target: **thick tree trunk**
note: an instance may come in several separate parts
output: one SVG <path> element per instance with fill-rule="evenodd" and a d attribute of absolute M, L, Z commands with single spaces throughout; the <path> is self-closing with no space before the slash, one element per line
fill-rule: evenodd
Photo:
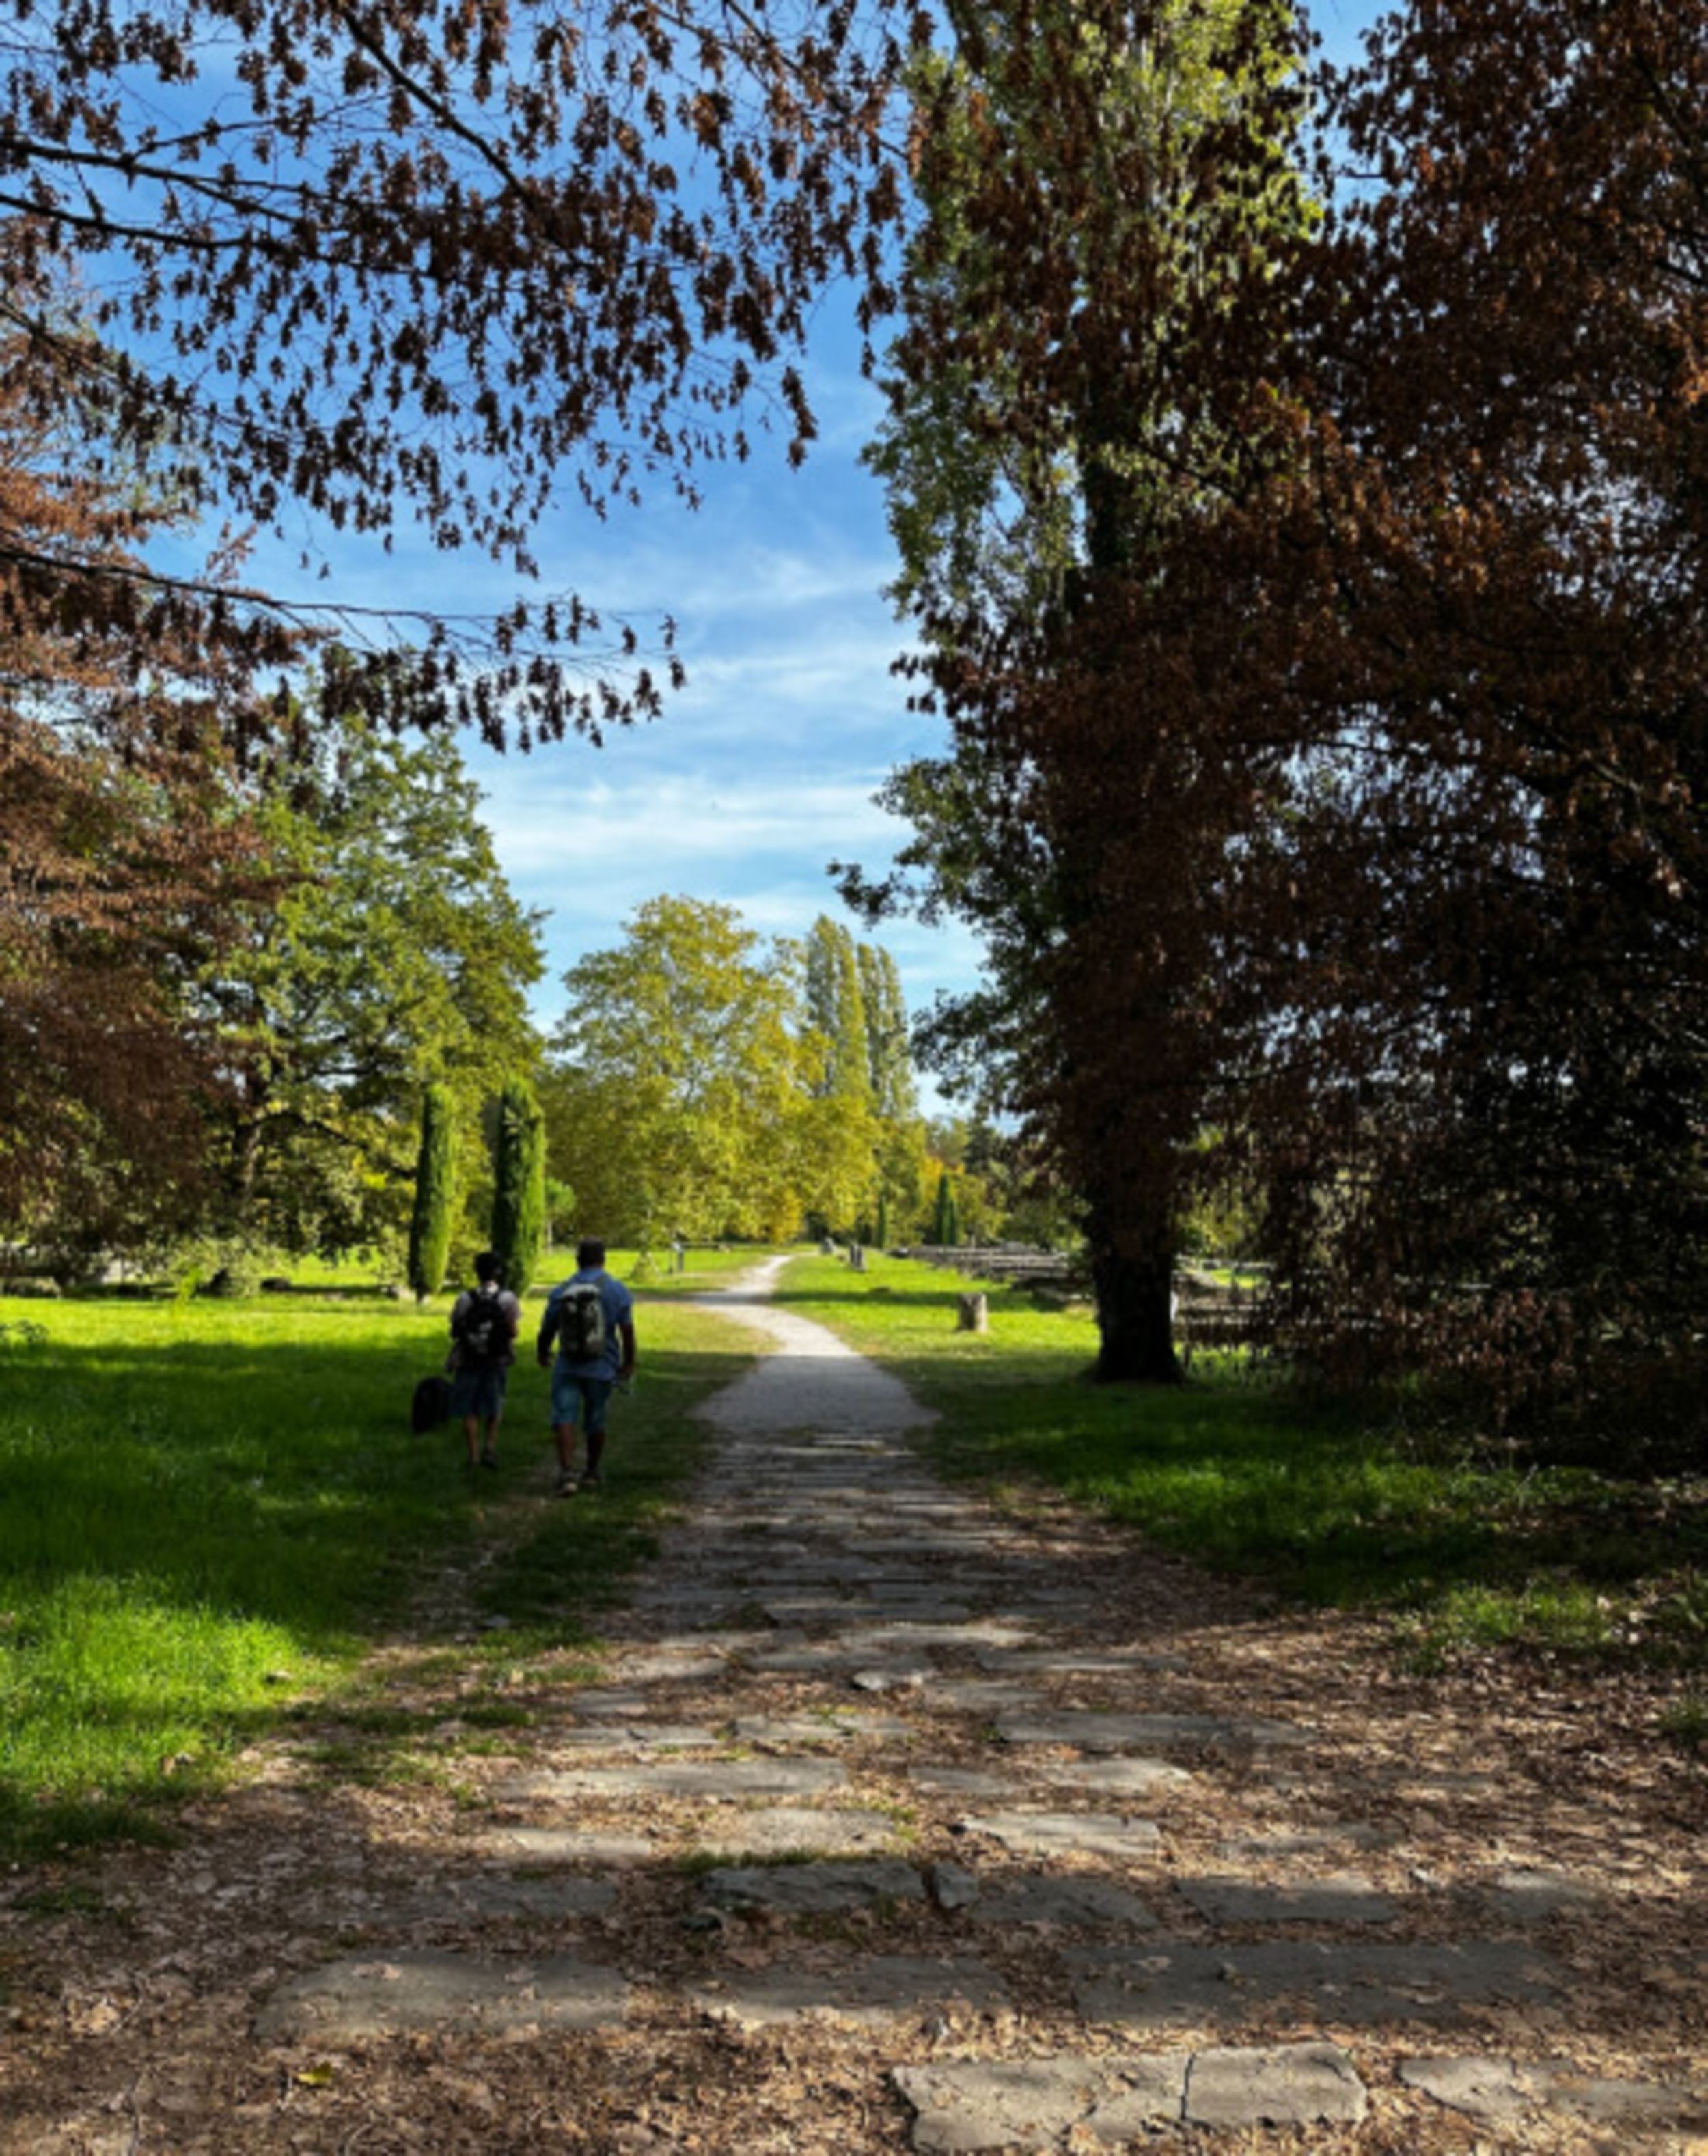
<path fill-rule="evenodd" d="M 1095 1374 L 1099 1382 L 1131 1381 L 1179 1384 L 1184 1378 L 1173 1348 L 1172 1315 L 1172 1265 L 1105 1254 L 1094 1257 L 1092 1268 L 1100 1344 Z"/>
<path fill-rule="evenodd" d="M 1172 1313 L 1175 1250 L 1166 1204 L 1143 1205 L 1144 1218 L 1115 1219 L 1108 1204 L 1092 1206 L 1085 1225 L 1100 1343 L 1094 1374 L 1097 1381 L 1178 1384 L 1184 1376 L 1174 1351 Z"/>

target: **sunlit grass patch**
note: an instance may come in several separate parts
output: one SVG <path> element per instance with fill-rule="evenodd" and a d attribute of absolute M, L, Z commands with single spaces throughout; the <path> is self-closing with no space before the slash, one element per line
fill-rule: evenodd
<path fill-rule="evenodd" d="M 13 1383 L 0 1409 L 0 1856 L 168 1831 L 172 1802 L 231 1773 L 237 1753 L 305 1700 L 372 1693 L 357 1672 L 365 1651 L 398 1637 L 421 1579 L 495 1531 L 494 1506 L 517 1504 L 524 1533 L 515 1565 L 491 1573 L 487 1608 L 516 1611 L 512 1630 L 439 1649 L 446 1682 L 490 1669 L 474 1711 L 492 1712 L 506 1673 L 549 1655 L 557 1666 L 541 1681 L 565 1681 L 564 1646 L 589 1640 L 698 1454 L 691 1407 L 746 1365 L 748 1344 L 705 1312 L 667 1308 L 643 1320 L 644 1380 L 613 1414 L 611 1488 L 601 1512 L 577 1527 L 526 1493 L 529 1455 L 543 1479 L 548 1452 L 546 1378 L 525 1358 L 510 1381 L 505 1476 L 470 1480 L 456 1429 L 413 1435 L 407 1410 L 414 1381 L 443 1360 L 445 1310 L 326 1294 L 173 1303 L 127 1298 L 66 1300 L 43 1317 L 49 1339 L 8 1360 Z M 396 1749 L 405 1733 L 377 1727 L 352 1740 L 351 1774 L 357 1751 Z M 403 1682 L 423 1682 L 427 1655 L 409 1657 Z"/>

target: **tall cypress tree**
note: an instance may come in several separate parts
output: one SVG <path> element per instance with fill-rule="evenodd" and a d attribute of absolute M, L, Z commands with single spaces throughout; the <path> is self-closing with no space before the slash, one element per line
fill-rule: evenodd
<path fill-rule="evenodd" d="M 936 1199 L 933 1235 L 935 1244 L 941 1248 L 954 1247 L 959 1241 L 958 1209 L 950 1173 L 946 1169 L 941 1175 Z"/>
<path fill-rule="evenodd" d="M 454 1105 L 452 1090 L 441 1083 L 428 1086 L 423 1097 L 421 1137 L 410 1229 L 408 1264 L 408 1281 L 418 1298 L 424 1299 L 439 1291 L 444 1281 L 454 1226 L 456 1194 Z"/>
<path fill-rule="evenodd" d="M 877 1199 L 875 1226 L 875 1240 L 878 1248 L 888 1248 L 890 1239 L 889 1201 L 887 1191 L 880 1188 Z"/>
<path fill-rule="evenodd" d="M 497 1103 L 491 1247 L 503 1264 L 505 1283 L 519 1296 L 525 1293 L 535 1271 L 543 1245 L 546 1219 L 545 1183 L 546 1136 L 544 1115 L 529 1084 L 516 1079 L 504 1086 Z"/>

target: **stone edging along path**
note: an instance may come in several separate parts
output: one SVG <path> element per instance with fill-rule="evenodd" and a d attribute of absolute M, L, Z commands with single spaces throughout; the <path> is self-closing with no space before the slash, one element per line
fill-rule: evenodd
<path fill-rule="evenodd" d="M 4 2149 L 399 2148 L 880 2151 L 1285 2146 L 1415 2152 L 1480 2148 L 1708 2149 L 1701 1901 L 1572 1861 L 1597 1821 L 1501 1787 L 1500 1766 L 1409 1722 L 1382 1744 L 1367 1698 L 1340 1697 L 1317 1635 L 1238 1609 L 1213 1582 L 1060 1509 L 1010 1517 L 935 1479 L 908 1442 L 922 1415 L 903 1387 L 813 1325 L 762 1301 L 725 1301 L 773 1350 L 710 1405 L 715 1455 L 617 1633 L 607 1679 L 546 1697 L 503 1756 L 458 1763 L 475 1787 L 410 1805 L 380 1793 L 324 1812 L 284 1774 L 225 1808 L 223 1832 L 159 1865 L 140 1952 L 112 1940 L 106 2020 L 88 1950 L 39 2084 L 13 2066 L 20 2124 L 0 2129 Z M 235 1919 L 188 1956 L 155 1951 L 172 1897 L 224 1897 Z M 1466 1829 L 1500 1803 L 1505 1820 L 1536 1815 L 1541 1841 Z"/>

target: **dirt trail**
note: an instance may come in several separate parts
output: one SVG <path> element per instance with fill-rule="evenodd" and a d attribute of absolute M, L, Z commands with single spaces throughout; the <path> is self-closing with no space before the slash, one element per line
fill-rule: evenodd
<path fill-rule="evenodd" d="M 487 1679 L 435 1661 L 411 1693 L 444 1768 L 441 1785 L 324 1788 L 296 1743 L 265 1747 L 249 1787 L 197 1811 L 179 1850 L 115 1852 L 63 1882 L 19 1875 L 0 1893 L 0 1960 L 12 2000 L 0 2050 L 0 2149 L 108 2156 L 144 2151 L 767 2151 L 1163 2148 L 1708 2151 L 1708 1929 L 1700 1780 L 1547 1681 L 1422 1686 L 1399 1675 L 1384 1641 L 1356 1621 L 1288 1616 L 1058 1505 L 1005 1514 L 937 1481 L 909 1442 L 923 1416 L 902 1387 L 819 1328 L 762 1300 L 719 1299 L 775 1348 L 710 1406 L 714 1456 L 628 1611 L 598 1686 L 529 1680 L 526 1728 L 482 1723 Z"/>

